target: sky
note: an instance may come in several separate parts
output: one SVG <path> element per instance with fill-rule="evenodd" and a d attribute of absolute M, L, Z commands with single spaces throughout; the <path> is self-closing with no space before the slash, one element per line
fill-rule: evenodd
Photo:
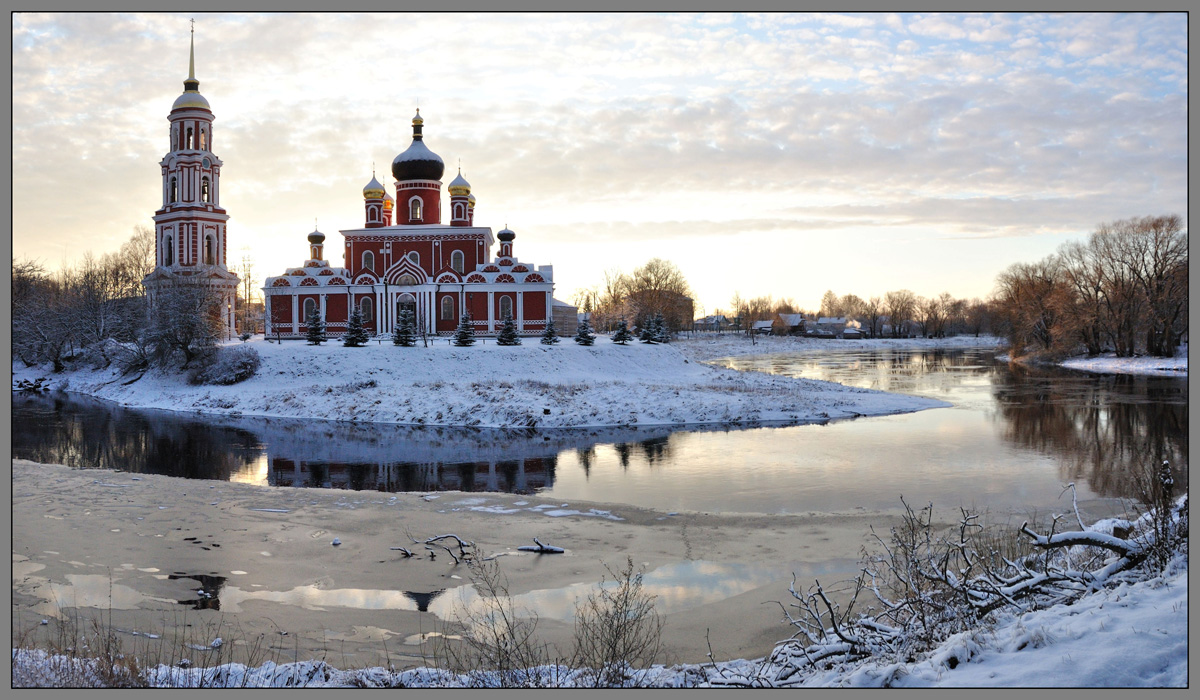
<path fill-rule="evenodd" d="M 411 143 L 411 118 L 420 107 L 426 145 L 445 160 L 447 185 L 459 163 L 477 201 L 475 224 L 515 230 L 514 253 L 525 263 L 554 265 L 555 297 L 568 302 L 612 271 L 628 272 L 657 256 L 675 263 L 689 282 L 700 314 L 728 307 L 732 296 L 787 298 L 814 312 L 825 290 L 866 298 L 905 288 L 923 296 L 987 297 L 1005 266 L 1042 259 L 1067 241 L 1085 239 L 1100 223 L 1137 216 L 1187 213 L 1187 17 L 1183 14 L 460 14 L 196 14 L 196 78 L 215 115 L 212 151 L 223 161 L 221 189 L 231 261 L 249 255 L 259 280 L 303 263 L 315 221 L 340 266 L 340 231 L 364 225 L 362 189 L 375 171 L 394 194 L 389 163 Z M 13 257 L 40 260 L 49 270 L 116 249 L 161 206 L 160 159 L 168 152 L 168 113 L 188 74 L 188 14 L 14 14 L 12 18 Z"/>

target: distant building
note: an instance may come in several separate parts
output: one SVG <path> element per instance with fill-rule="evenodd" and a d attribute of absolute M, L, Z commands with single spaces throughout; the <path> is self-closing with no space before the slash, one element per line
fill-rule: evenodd
<path fill-rule="evenodd" d="M 773 332 L 780 335 L 802 335 L 806 330 L 806 320 L 803 313 L 778 313 L 773 326 Z"/>
<path fill-rule="evenodd" d="M 770 334 L 773 326 L 775 322 L 770 319 L 764 320 L 754 321 L 752 327 L 753 332 L 759 334 Z"/>
<path fill-rule="evenodd" d="M 724 315 L 711 315 L 699 319 L 695 319 L 693 323 L 693 329 L 696 331 L 721 332 L 730 328 L 731 324 Z"/>

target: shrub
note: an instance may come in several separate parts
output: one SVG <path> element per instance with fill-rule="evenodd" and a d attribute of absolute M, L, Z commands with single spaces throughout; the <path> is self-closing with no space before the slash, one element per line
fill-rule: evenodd
<path fill-rule="evenodd" d="M 205 355 L 189 375 L 189 380 L 195 384 L 208 384 L 229 385 L 238 383 L 247 379 L 254 375 L 260 367 L 260 356 L 253 347 L 244 345 L 221 347 Z"/>

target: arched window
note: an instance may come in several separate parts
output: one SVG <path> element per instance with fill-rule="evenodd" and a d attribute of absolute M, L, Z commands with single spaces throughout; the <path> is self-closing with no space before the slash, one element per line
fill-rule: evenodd
<path fill-rule="evenodd" d="M 463 252 L 459 250 L 454 250 L 451 255 L 451 268 L 456 272 L 463 275 L 464 269 L 464 256 Z"/>
<path fill-rule="evenodd" d="M 513 317 L 512 300 L 510 296 L 501 296 L 499 302 L 500 318 L 503 319 L 506 317 Z"/>
<path fill-rule="evenodd" d="M 413 275 L 405 273 L 399 276 L 397 280 L 397 284 L 401 286 L 408 286 L 418 284 L 416 279 Z"/>
<path fill-rule="evenodd" d="M 308 298 L 310 299 L 305 299 L 303 308 L 304 310 L 304 316 L 305 322 L 317 309 L 316 303 L 314 299 Z"/>
<path fill-rule="evenodd" d="M 422 200 L 418 197 L 414 196 L 409 200 L 410 216 L 410 220 L 420 220 L 422 217 Z"/>
<path fill-rule="evenodd" d="M 360 303 L 360 311 L 363 323 L 371 322 L 373 319 L 373 303 L 371 297 L 364 297 Z"/>
<path fill-rule="evenodd" d="M 206 150 L 207 144 L 207 135 L 205 131 L 201 129 L 200 133 L 200 137 L 199 146 L 200 150 Z"/>
<path fill-rule="evenodd" d="M 419 255 L 416 251 L 412 251 L 407 254 L 407 258 L 412 261 L 414 265 L 419 265 Z"/>
<path fill-rule="evenodd" d="M 364 270 L 373 273 L 374 275 L 375 269 L 374 255 L 372 251 L 365 251 L 362 256 L 362 266 Z"/>
<path fill-rule="evenodd" d="M 210 265 L 216 264 L 215 240 L 211 235 L 205 237 L 205 264 Z"/>
<path fill-rule="evenodd" d="M 452 320 L 455 318 L 454 309 L 454 301 L 452 297 L 444 297 L 441 302 L 441 320 Z"/>
<path fill-rule="evenodd" d="M 210 192 L 210 183 L 209 178 L 206 176 L 202 178 L 201 189 L 201 200 L 204 202 L 209 202 Z"/>
<path fill-rule="evenodd" d="M 174 260 L 173 241 L 170 235 L 164 237 L 164 245 L 163 266 L 170 266 L 174 264 Z"/>
<path fill-rule="evenodd" d="M 174 202 L 178 201 L 178 185 L 177 178 L 173 176 L 170 180 L 170 186 L 169 201 Z"/>
<path fill-rule="evenodd" d="M 457 220 L 461 220 L 466 218 L 466 212 L 465 205 L 460 203 L 456 203 L 454 209 L 454 218 Z"/>
<path fill-rule="evenodd" d="M 194 141 L 193 128 L 189 127 L 186 132 L 186 149 L 192 149 Z"/>
<path fill-rule="evenodd" d="M 368 207 L 368 221 L 375 222 L 379 220 L 379 216 L 378 209 L 374 206 L 370 206 L 372 207 Z"/>

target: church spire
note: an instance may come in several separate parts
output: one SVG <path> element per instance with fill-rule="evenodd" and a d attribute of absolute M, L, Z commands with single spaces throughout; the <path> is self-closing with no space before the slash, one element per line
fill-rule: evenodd
<path fill-rule="evenodd" d="M 194 19 L 191 19 L 190 55 L 189 56 L 189 76 L 184 82 L 185 91 L 192 92 L 198 92 L 199 82 L 195 77 L 194 42 Z"/>

